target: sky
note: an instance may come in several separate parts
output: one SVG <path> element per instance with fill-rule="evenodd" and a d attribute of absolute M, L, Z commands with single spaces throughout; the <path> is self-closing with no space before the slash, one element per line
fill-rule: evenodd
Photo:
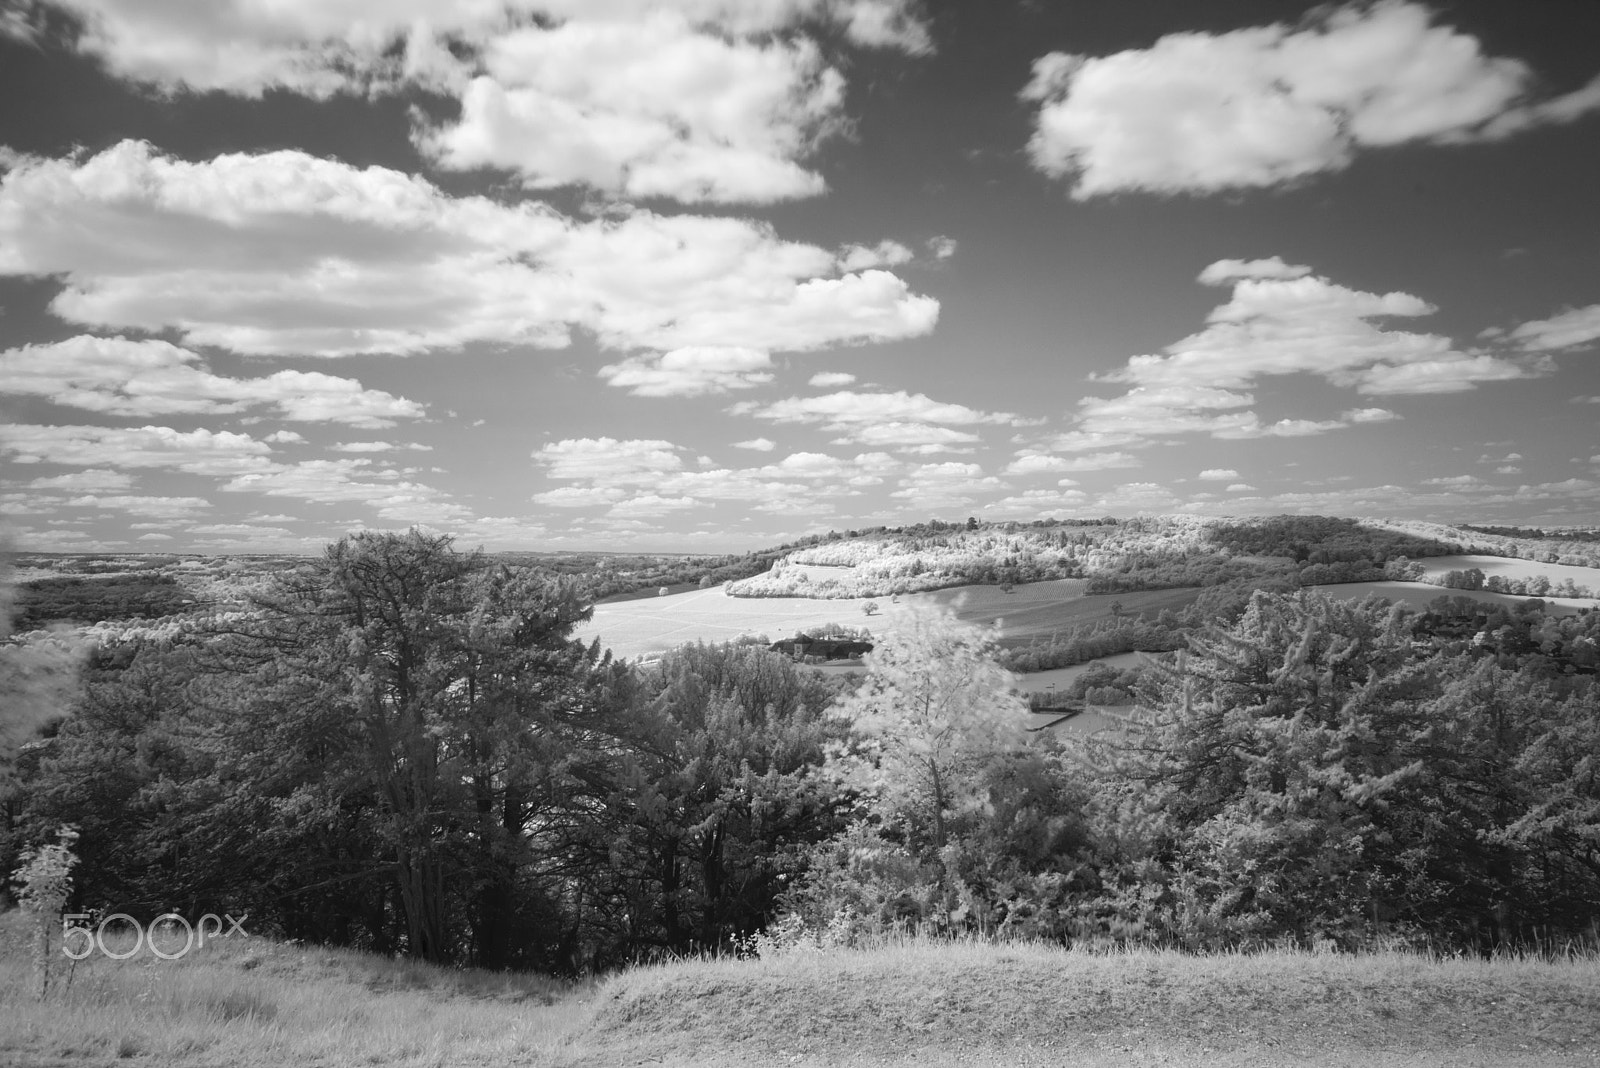
<path fill-rule="evenodd" d="M 422 527 L 492 550 L 745 551 L 813 533 L 929 520 L 1302 513 L 1555 526 L 1600 525 L 1600 5 L 1588 0 L 1357 3 L 815 0 L 0 0 L 0 514 L 20 550 L 187 553 L 313 552 L 351 530 Z"/>

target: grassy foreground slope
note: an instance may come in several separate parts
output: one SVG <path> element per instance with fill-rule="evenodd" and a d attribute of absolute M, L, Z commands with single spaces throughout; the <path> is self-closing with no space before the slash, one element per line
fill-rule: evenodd
<path fill-rule="evenodd" d="M 336 1066 L 597 1068 L 616 1065 L 924 1065 L 936 1067 L 1038 1065 L 1331 1066 L 1588 1065 L 1600 1062 L 1600 961 L 1432 960 L 1407 954 L 1348 956 L 1277 953 L 1196 957 L 1164 952 L 1096 954 L 1025 945 L 905 943 L 869 950 L 790 953 L 768 960 L 686 962 L 634 970 L 593 985 L 418 964 L 348 951 L 279 944 L 261 938 L 221 940 L 169 962 L 142 952 L 123 962 L 93 957 L 79 964 L 71 985 L 36 1001 L 15 912 L 0 921 L 0 1065 Z"/>
<path fill-rule="evenodd" d="M 1037 945 L 912 943 L 871 950 L 786 955 L 771 961 L 683 963 L 629 972 L 602 987 L 590 1025 L 572 1044 L 573 1063 L 717 1064 L 1120 1065 L 1588 1065 L 1600 1063 L 1600 961 L 1435 960 L 1408 954 L 1341 955 L 1276 952 L 1254 955 L 1187 956 L 1171 952 L 1088 953 Z"/>

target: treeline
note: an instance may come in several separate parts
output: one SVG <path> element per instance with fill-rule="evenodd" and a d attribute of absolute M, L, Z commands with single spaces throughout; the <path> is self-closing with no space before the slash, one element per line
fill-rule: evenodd
<path fill-rule="evenodd" d="M 5 794 L 0 869 L 10 872 L 25 844 L 51 839 L 62 823 L 80 828 L 75 908 L 123 912 L 146 920 L 163 911 L 243 915 L 280 936 L 458 962 L 575 974 L 712 945 L 761 928 L 808 846 L 837 832 L 849 802 L 816 774 L 840 727 L 826 715 L 836 693 L 826 680 L 753 646 L 679 649 L 648 670 L 619 664 L 569 637 L 589 609 L 573 581 L 454 552 L 448 540 L 413 534 L 347 537 L 324 557 L 276 580 L 251 618 L 195 624 L 165 641 L 132 641 L 97 651 L 72 714 L 16 758 L 17 786 Z"/>
<path fill-rule="evenodd" d="M 184 611 L 194 602 L 173 576 L 157 572 L 95 576 L 64 576 L 37 579 L 21 584 L 16 593 L 16 626 L 25 631 L 57 623 L 91 624 L 111 620 L 159 618 Z"/>
<path fill-rule="evenodd" d="M 506 553 L 496 557 L 512 565 L 570 579 L 577 583 L 591 602 L 622 599 L 632 595 L 654 596 L 663 587 L 679 590 L 716 585 L 762 573 L 789 550 L 786 545 L 777 548 L 742 554 L 676 556 L 672 555 L 585 553 L 538 554 Z"/>
<path fill-rule="evenodd" d="M 1461 530 L 1515 539 L 1546 540 L 1554 540 L 1574 542 L 1600 542 L 1600 529 L 1563 528 L 1552 530 L 1506 526 L 1490 526 L 1462 524 Z"/>
<path fill-rule="evenodd" d="M 251 913 L 253 931 L 437 960 L 578 974 L 668 955 L 728 951 L 764 927 L 780 938 L 845 942 L 894 929 L 1039 938 L 1074 944 L 1424 946 L 1455 951 L 1588 936 L 1600 906 L 1599 613 L 1568 617 L 1440 599 L 1427 613 L 1300 592 L 1206 589 L 1222 625 L 1191 629 L 1169 667 L 1095 678 L 1084 687 L 1133 688 L 1141 706 L 1122 734 L 1079 745 L 1026 733 L 1027 708 L 985 637 L 936 612 L 911 610 L 877 643 L 857 690 L 750 645 L 684 647 L 645 667 L 618 663 L 570 638 L 587 602 L 572 580 L 504 566 L 416 532 L 354 535 L 270 587 L 254 615 L 99 650 L 70 716 L 16 754 L 1 753 L 0 869 L 68 823 L 81 832 L 74 911 Z"/>
<path fill-rule="evenodd" d="M 1459 544 L 1445 539 L 1369 524 L 1355 519 L 1319 516 L 1275 516 L 1218 524 L 1212 528 L 1212 537 L 1217 545 L 1236 553 L 1286 557 L 1298 564 L 1329 564 L 1367 560 L 1378 566 L 1395 557 L 1412 558 L 1454 554 L 1464 551 Z"/>
<path fill-rule="evenodd" d="M 1524 578 L 1501 575 L 1486 575 L 1481 569 L 1475 568 L 1455 569 L 1425 580 L 1445 588 L 1475 591 L 1479 590 L 1513 595 L 1535 597 L 1592 598 L 1597 596 L 1593 587 L 1576 583 L 1570 576 L 1554 582 L 1548 576 L 1540 575 Z"/>

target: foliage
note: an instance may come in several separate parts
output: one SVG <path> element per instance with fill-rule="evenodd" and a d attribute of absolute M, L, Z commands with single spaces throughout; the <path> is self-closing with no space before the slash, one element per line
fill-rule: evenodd
<path fill-rule="evenodd" d="M 1468 653 L 1443 658 L 1419 636 L 1419 619 L 1402 608 L 1309 595 L 1287 598 L 1261 595 L 1234 628 L 1191 641 L 1194 654 L 1149 696 L 1150 722 L 1107 765 L 1108 792 L 1130 799 L 1118 822 L 1120 881 L 1127 892 L 1115 913 L 1125 925 L 1197 948 L 1291 940 L 1358 946 L 1382 937 L 1418 937 L 1456 945 L 1523 940 L 1540 931 L 1583 932 L 1600 903 L 1596 780 L 1578 739 L 1592 740 L 1600 699 L 1592 679 L 1539 686 L 1529 674 Z M 1536 839 L 1518 838 L 1517 828 L 1549 830 Z"/>
<path fill-rule="evenodd" d="M 136 573 L 110 576 L 41 578 L 21 584 L 17 598 L 17 624 L 22 629 L 33 629 L 55 622 L 94 623 L 109 620 L 162 617 L 183 612 L 191 602 L 182 586 L 171 574 Z"/>
<path fill-rule="evenodd" d="M 62 916 L 72 890 L 72 870 L 78 861 L 71 848 L 79 835 L 71 826 L 58 829 L 56 842 L 25 851 L 20 858 L 21 863 L 12 877 L 18 903 L 30 919 L 33 965 L 38 981 L 38 997 L 42 999 L 48 995 L 55 966 L 57 933 L 61 930 Z"/>
<path fill-rule="evenodd" d="M 826 747 L 841 733 L 838 721 L 827 714 L 836 693 L 822 677 L 798 668 L 786 658 L 752 646 L 696 644 L 667 653 L 640 681 L 629 716 L 640 740 L 607 800 L 610 878 L 599 886 L 600 897 L 629 918 L 616 952 L 628 956 L 724 950 L 760 930 L 773 915 L 778 897 L 801 868 L 804 848 L 837 832 L 846 801 L 818 774 Z"/>

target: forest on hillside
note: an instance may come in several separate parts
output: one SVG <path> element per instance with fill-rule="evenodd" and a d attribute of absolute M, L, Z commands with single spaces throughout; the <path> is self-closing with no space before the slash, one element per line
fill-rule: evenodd
<path fill-rule="evenodd" d="M 730 953 L 755 932 L 838 943 L 889 930 L 1210 949 L 1284 944 L 1351 949 L 1404 944 L 1459 952 L 1591 938 L 1600 895 L 1600 612 L 1550 617 L 1535 603 L 1506 607 L 1444 597 L 1427 610 L 1334 599 L 1287 582 L 1274 591 L 1219 585 L 1214 617 L 1186 628 L 1174 663 L 1131 678 L 1139 708 L 1115 734 L 1081 744 L 1023 730 L 1028 712 L 986 638 L 932 609 L 877 644 L 860 684 L 823 677 L 753 644 L 681 647 L 650 667 L 618 662 L 570 637 L 590 604 L 580 580 L 499 561 L 418 532 L 354 535 L 260 583 L 249 611 L 203 615 L 85 647 L 4 632 L 0 684 L 12 695 L 0 724 L 0 871 L 18 871 L 51 842 L 72 843 L 72 911 L 249 915 L 262 933 L 442 961 L 574 975 L 682 953 Z"/>

